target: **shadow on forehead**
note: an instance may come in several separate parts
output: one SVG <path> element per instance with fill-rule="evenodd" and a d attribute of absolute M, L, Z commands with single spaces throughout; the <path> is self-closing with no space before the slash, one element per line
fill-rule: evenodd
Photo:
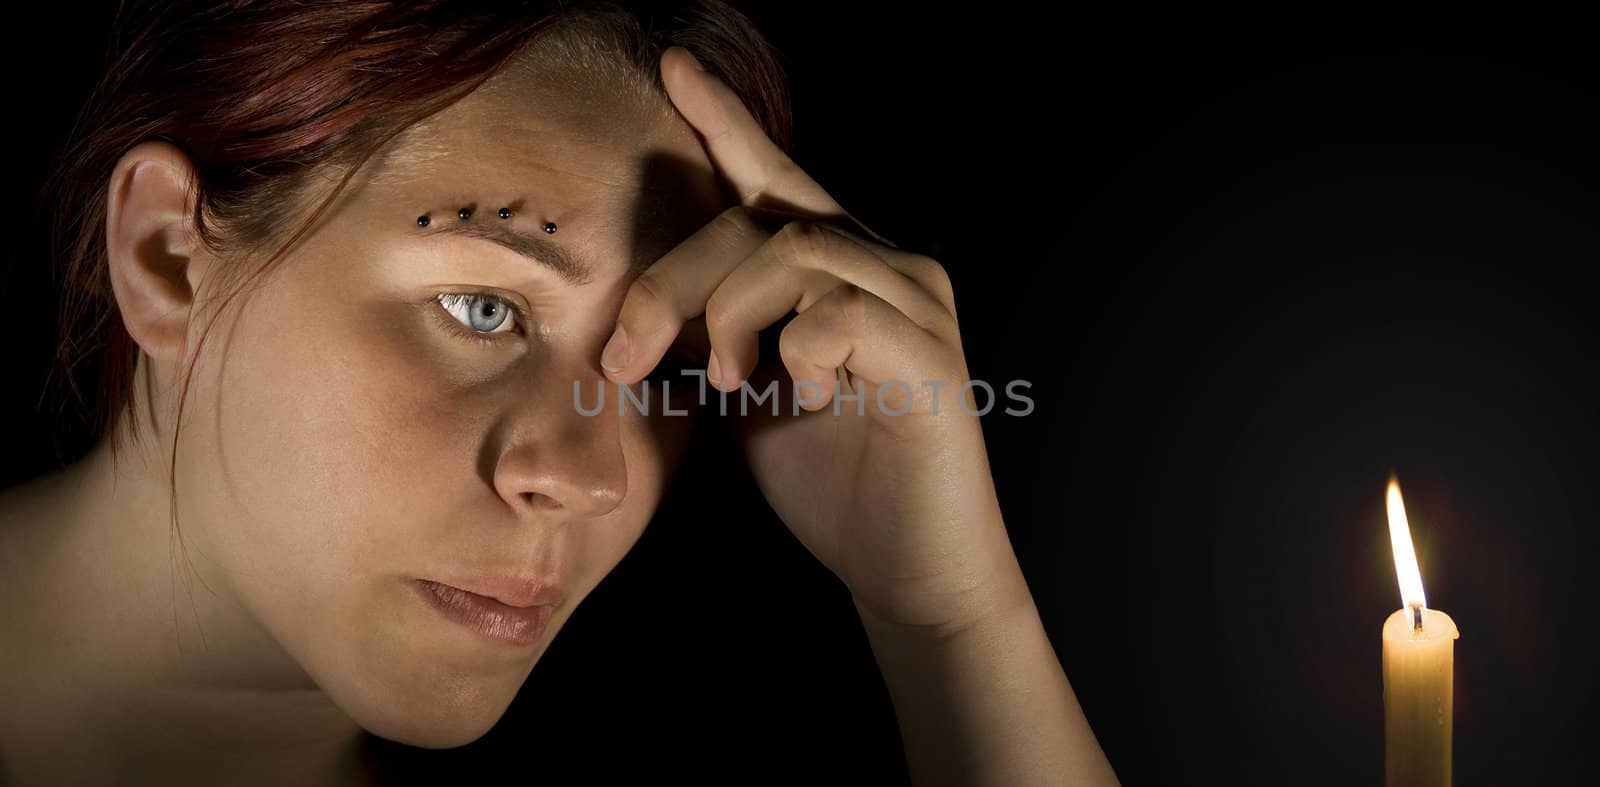
<path fill-rule="evenodd" d="M 662 84 L 659 67 L 660 49 L 647 43 L 632 23 L 607 18 L 602 13 L 567 17 L 558 21 L 471 96 L 482 120 L 490 124 L 516 125 L 520 113 L 533 106 L 551 119 L 581 128 L 626 125 L 652 137 L 677 124 L 691 137 L 694 133 L 672 104 Z M 652 150 L 641 157 L 637 184 L 629 197 L 633 202 L 623 214 L 632 218 L 625 249 L 627 267 L 634 273 L 643 270 L 738 200 L 702 158 L 696 160 L 662 150 Z"/>
<path fill-rule="evenodd" d="M 558 18 L 463 102 L 478 121 L 494 125 L 516 125 L 518 114 L 530 107 L 551 118 L 571 121 L 579 125 L 598 119 L 617 124 L 630 124 L 645 128 L 682 121 L 664 90 L 659 71 L 660 45 L 647 42 L 634 20 L 620 12 L 614 18 L 602 9 Z"/>
<path fill-rule="evenodd" d="M 636 273 L 644 269 L 716 217 L 724 209 L 737 203 L 723 180 L 710 175 L 703 161 L 694 161 L 674 154 L 655 151 L 644 158 L 639 189 L 634 196 L 629 244 L 629 268 Z"/>

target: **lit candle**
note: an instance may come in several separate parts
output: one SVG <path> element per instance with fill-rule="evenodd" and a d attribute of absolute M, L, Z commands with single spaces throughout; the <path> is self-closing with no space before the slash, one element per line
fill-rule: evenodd
<path fill-rule="evenodd" d="M 1390 787 L 1450 787 L 1452 779 L 1453 673 L 1453 643 L 1459 634 L 1451 618 L 1443 612 L 1427 608 L 1409 528 L 1397 481 L 1391 478 L 1387 492 L 1387 512 L 1394 558 L 1402 596 L 1402 608 L 1389 616 L 1382 629 L 1385 736 L 1385 783 Z"/>

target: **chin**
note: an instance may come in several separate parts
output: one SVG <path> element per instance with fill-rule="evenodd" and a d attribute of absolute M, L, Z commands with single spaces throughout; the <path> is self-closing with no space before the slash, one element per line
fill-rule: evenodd
<path fill-rule="evenodd" d="M 453 686 L 448 680 L 440 680 L 423 691 L 403 699 L 395 697 L 379 698 L 364 697 L 352 703 L 340 703 L 358 725 L 373 735 L 410 746 L 433 749 L 453 748 L 471 743 L 486 734 L 502 717 L 516 694 L 516 686 L 506 687 L 495 684 L 478 684 L 465 679 Z"/>
<path fill-rule="evenodd" d="M 440 714 L 438 707 L 406 716 L 392 716 L 376 719 L 356 719 L 357 723 L 369 733 L 385 739 L 411 746 L 430 749 L 446 749 L 467 745 L 479 739 L 491 729 L 503 715 L 505 707 L 497 707 L 491 714 L 481 707 L 459 714 Z"/>

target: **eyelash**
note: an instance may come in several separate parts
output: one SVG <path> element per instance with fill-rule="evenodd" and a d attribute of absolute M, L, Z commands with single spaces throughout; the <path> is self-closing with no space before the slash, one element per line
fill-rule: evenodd
<path fill-rule="evenodd" d="M 482 346 L 495 346 L 507 340 L 498 337 L 502 335 L 522 336 L 529 321 L 527 313 L 515 303 L 505 298 L 486 292 L 455 292 L 438 294 L 433 300 L 438 305 L 433 311 L 446 330 L 454 336 L 470 343 Z M 484 332 L 471 329 L 451 314 L 450 308 L 463 302 L 484 299 L 497 302 L 509 310 L 517 326 L 516 330 Z"/>

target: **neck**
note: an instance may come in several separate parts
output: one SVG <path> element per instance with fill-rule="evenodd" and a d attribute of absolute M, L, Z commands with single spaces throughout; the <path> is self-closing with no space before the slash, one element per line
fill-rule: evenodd
<path fill-rule="evenodd" d="M 34 480 L 6 496 L 0 520 L 10 578 L 3 603 L 8 637 L 26 646 L 3 658 L 5 695 L 17 700 L 0 717 L 3 759 L 12 771 L 83 775 L 81 767 L 107 768 L 123 777 L 138 773 L 162 784 L 221 777 L 232 783 L 282 781 L 289 773 L 308 783 L 342 773 L 347 784 L 359 758 L 361 730 L 330 700 L 231 593 L 225 577 L 208 571 L 203 557 L 173 529 L 165 465 L 152 461 L 130 441 L 113 468 L 108 441 L 103 441 L 82 460 L 57 473 Z"/>

